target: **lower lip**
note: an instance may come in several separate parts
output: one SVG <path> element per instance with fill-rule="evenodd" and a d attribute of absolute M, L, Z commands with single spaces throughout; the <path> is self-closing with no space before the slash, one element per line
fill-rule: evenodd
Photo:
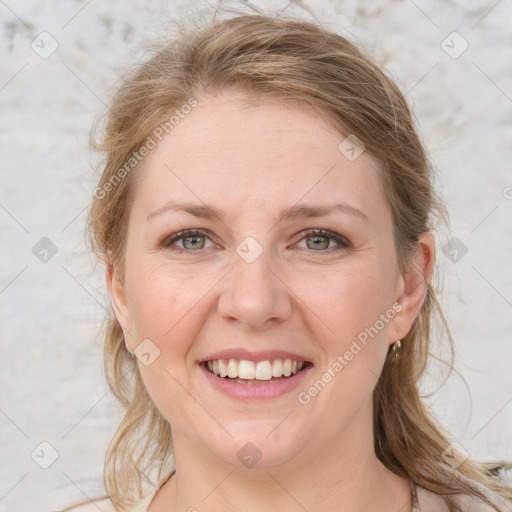
<path fill-rule="evenodd" d="M 219 377 L 207 370 L 205 366 L 201 363 L 200 368 L 213 387 L 223 393 L 233 398 L 241 400 L 264 400 L 276 398 L 286 394 L 298 387 L 303 382 L 312 366 L 308 365 L 296 374 L 287 378 L 277 380 L 273 380 L 265 384 L 241 384 Z"/>

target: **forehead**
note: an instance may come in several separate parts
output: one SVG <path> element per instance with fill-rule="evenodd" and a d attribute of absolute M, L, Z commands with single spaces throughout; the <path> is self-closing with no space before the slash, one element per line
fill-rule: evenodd
<path fill-rule="evenodd" d="M 352 161 L 338 148 L 347 135 L 342 135 L 325 119 L 311 109 L 268 101 L 248 104 L 232 93 L 203 100 L 174 127 L 145 159 L 141 168 L 135 198 L 134 208 L 149 212 L 171 200 L 193 201 L 212 205 L 236 216 L 251 207 L 271 213 L 271 209 L 294 205 L 300 201 L 319 204 L 346 200 L 361 210 L 377 213 L 387 205 L 382 186 L 378 162 L 365 152 Z"/>

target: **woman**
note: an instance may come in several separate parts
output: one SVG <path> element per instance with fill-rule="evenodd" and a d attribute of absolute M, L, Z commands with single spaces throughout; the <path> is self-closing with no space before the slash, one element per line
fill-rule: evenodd
<path fill-rule="evenodd" d="M 105 465 L 105 481 L 110 500 L 99 500 L 81 510 L 158 511 L 363 510 L 367 511 L 512 510 L 503 497 L 510 493 L 446 438 L 420 398 L 417 383 L 426 365 L 431 326 L 436 314 L 442 319 L 431 284 L 435 249 L 431 222 L 443 210 L 433 193 L 429 164 L 405 100 L 395 85 L 356 45 L 309 22 L 259 15 L 241 15 L 171 41 L 125 80 L 111 105 L 103 143 L 106 161 L 89 217 L 93 246 L 106 266 L 106 278 L 113 309 L 104 341 L 108 381 L 127 412 L 110 446 Z M 157 469 L 157 487 L 143 486 Z"/>

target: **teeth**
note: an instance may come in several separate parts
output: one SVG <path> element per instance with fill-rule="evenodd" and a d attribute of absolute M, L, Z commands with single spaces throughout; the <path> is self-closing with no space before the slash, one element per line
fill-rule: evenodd
<path fill-rule="evenodd" d="M 263 380 L 263 381 L 272 379 L 272 366 L 269 361 L 265 360 L 267 361 L 261 361 L 257 363 L 254 378 L 257 380 Z"/>
<path fill-rule="evenodd" d="M 273 378 L 288 377 L 297 373 L 304 367 L 305 362 L 288 359 L 277 359 L 272 362 L 267 360 L 256 362 L 245 360 L 238 360 L 232 359 L 226 360 L 218 359 L 220 360 L 207 361 L 206 366 L 209 371 L 220 377 L 227 377 L 234 379 L 269 381 Z"/>
<path fill-rule="evenodd" d="M 246 360 L 241 360 L 238 365 L 238 373 L 239 374 L 235 375 L 241 379 L 255 379 L 255 362 Z"/>
<path fill-rule="evenodd" d="M 237 362 L 233 359 L 230 359 L 227 368 L 227 373 L 228 377 L 233 378 L 237 378 L 238 376 L 238 370 L 239 370 Z"/>
<path fill-rule="evenodd" d="M 218 364 L 219 372 L 213 372 L 217 375 L 219 375 L 222 377 L 227 377 L 228 373 L 227 365 L 225 364 L 223 360 L 218 360 Z"/>
<path fill-rule="evenodd" d="M 283 369 L 282 360 L 280 359 L 278 359 L 274 361 L 273 366 L 273 371 L 272 376 L 275 377 L 281 377 L 283 374 Z"/>
<path fill-rule="evenodd" d="M 291 375 L 292 369 L 292 365 L 291 360 L 287 359 L 283 361 L 283 375 L 287 377 Z"/>

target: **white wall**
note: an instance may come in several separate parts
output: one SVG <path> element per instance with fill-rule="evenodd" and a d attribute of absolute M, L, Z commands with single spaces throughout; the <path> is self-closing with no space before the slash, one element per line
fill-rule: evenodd
<path fill-rule="evenodd" d="M 119 418 L 119 411 L 106 388 L 102 371 L 101 340 L 97 333 L 106 303 L 101 273 L 86 252 L 83 233 L 85 216 L 97 176 L 93 170 L 94 158 L 87 148 L 89 130 L 93 120 L 102 111 L 121 69 L 132 61 L 141 42 L 165 33 L 166 20 L 180 15 L 185 2 L 141 1 L 6 1 L 0 3 L 0 106 L 2 187 L 0 193 L 1 259 L 0 272 L 1 394 L 0 511 L 48 511 L 63 506 L 71 500 L 101 494 L 101 471 L 105 449 Z M 441 189 L 452 215 L 451 233 L 444 233 L 441 244 L 454 235 L 464 243 L 468 252 L 455 264 L 439 251 L 439 263 L 446 275 L 445 303 L 458 349 L 458 368 L 468 383 L 474 405 L 471 412 L 468 390 L 454 377 L 431 400 L 436 412 L 471 456 L 486 460 L 512 458 L 512 444 L 509 433 L 512 417 L 512 345 L 509 340 L 512 326 L 512 266 L 509 261 L 512 247 L 511 130 L 512 86 L 510 71 L 512 2 L 508 1 L 330 1 L 310 3 L 333 30 L 347 30 L 386 64 L 412 101 L 439 174 Z M 459 58 L 451 58 L 440 45 L 453 30 L 460 33 L 469 46 Z M 45 263 L 33 253 L 42 237 L 48 237 L 58 252 Z M 52 448 L 37 446 L 46 440 L 59 455 L 49 469 L 42 469 L 30 456 L 42 464 L 51 462 Z M 465 43 L 450 36 L 443 45 L 457 54 Z M 53 40 L 42 32 L 48 32 L 59 46 L 49 57 Z"/>

